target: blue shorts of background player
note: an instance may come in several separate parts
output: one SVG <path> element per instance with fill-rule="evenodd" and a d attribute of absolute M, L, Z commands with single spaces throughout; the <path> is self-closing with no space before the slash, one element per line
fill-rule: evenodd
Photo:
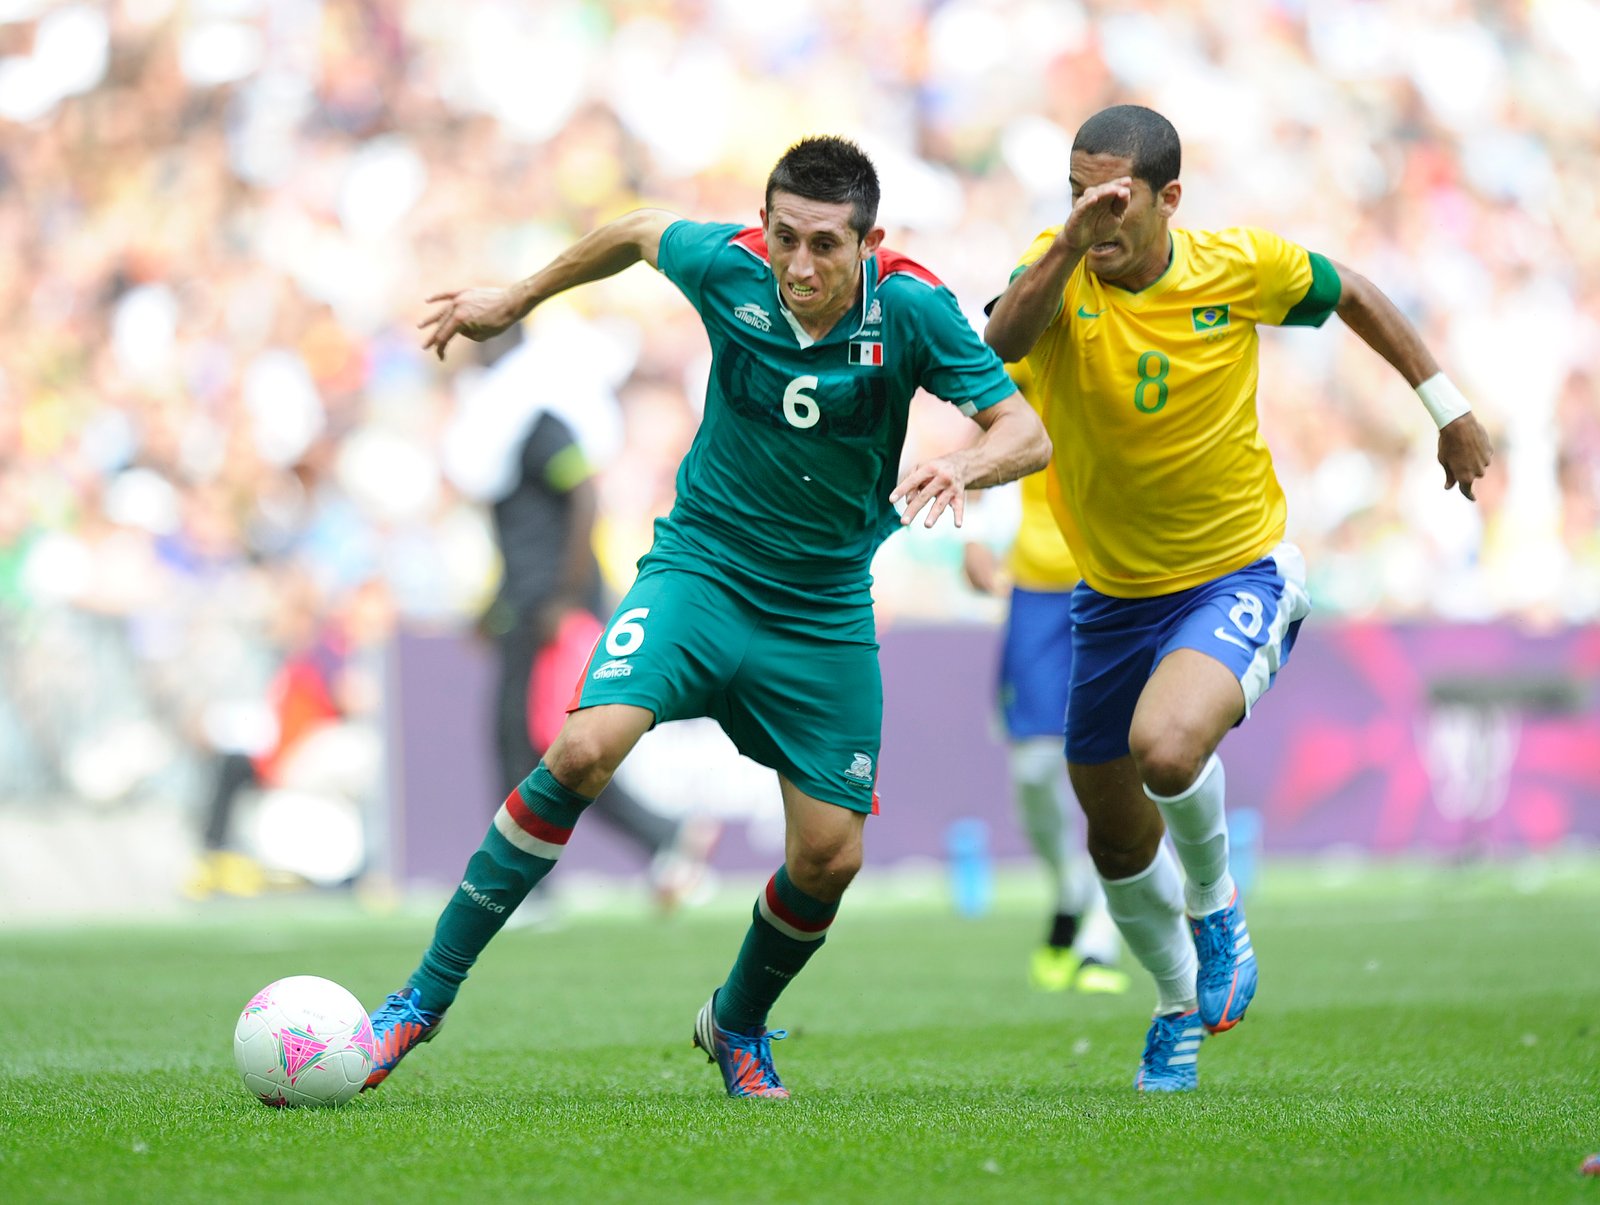
<path fill-rule="evenodd" d="M 1032 737 L 1059 737 L 1064 730 L 1072 663 L 1071 591 L 1038 591 L 1013 587 L 1000 662 L 999 700 L 1007 737 L 1014 741 Z"/>
<path fill-rule="evenodd" d="M 1114 598 L 1081 583 L 1072 595 L 1073 661 L 1066 727 L 1067 761 L 1092 766 L 1129 755 L 1129 733 L 1136 703 L 1155 667 L 1174 649 L 1192 648 L 1224 664 L 1241 683 L 1246 718 L 1287 660 L 1311 603 L 1304 587 L 1304 560 L 1296 546 L 1284 543 L 1253 564 L 1191 589 L 1147 598 Z"/>

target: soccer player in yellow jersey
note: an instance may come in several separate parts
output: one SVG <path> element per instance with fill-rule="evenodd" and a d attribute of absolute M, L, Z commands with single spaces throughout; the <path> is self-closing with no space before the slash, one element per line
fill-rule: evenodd
<path fill-rule="evenodd" d="M 1310 608 L 1300 551 L 1284 541 L 1287 507 L 1256 419 L 1257 325 L 1319 325 L 1334 312 L 1411 384 L 1436 422 L 1445 484 L 1470 499 L 1492 456 L 1488 436 L 1406 317 L 1364 276 L 1261 229 L 1202 231 L 1170 228 L 1181 197 L 1179 138 L 1168 120 L 1147 108 L 1117 105 L 1092 116 L 1076 134 L 1069 164 L 1073 206 L 1063 226 L 1035 239 L 994 308 L 985 339 L 1008 361 L 1025 360 L 1034 373 L 1055 450 L 1049 485 L 1058 520 L 1086 581 L 1073 596 L 1074 660 L 1066 729 L 1068 772 L 1087 819 L 1089 847 L 1125 941 L 1158 983 L 1158 1003 L 1135 1084 L 1143 1091 L 1191 1090 L 1201 1038 L 1237 1024 L 1256 989 L 1256 963 L 1228 862 L 1223 770 L 1215 749 L 1269 688 Z M 1165 827 L 1186 873 L 1182 882 L 1160 842 Z"/>
<path fill-rule="evenodd" d="M 1020 480 L 1020 521 L 990 496 L 980 502 L 981 515 L 1003 516 L 987 538 L 970 537 L 964 549 L 964 570 L 970 585 L 982 592 L 1004 597 L 1009 601 L 998 672 L 999 713 L 1007 739 L 1010 776 L 1020 816 L 1031 847 L 1048 871 L 1053 892 L 1051 921 L 1044 943 L 1031 955 L 1029 977 L 1036 989 L 1053 992 L 1120 993 L 1128 989 L 1128 975 L 1117 967 L 1121 943 L 1073 818 L 1078 808 L 1070 796 L 1061 751 L 1072 659 L 1071 595 L 1081 576 L 1053 516 L 1047 495 L 1047 473 L 1041 470 Z M 1007 366 L 1022 395 L 1038 408 L 1025 363 Z"/>

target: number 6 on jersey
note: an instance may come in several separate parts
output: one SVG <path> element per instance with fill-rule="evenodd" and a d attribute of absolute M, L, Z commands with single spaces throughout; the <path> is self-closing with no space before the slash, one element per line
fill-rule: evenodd
<path fill-rule="evenodd" d="M 641 647 L 646 635 L 641 621 L 649 615 L 649 608 L 633 608 L 619 615 L 606 636 L 605 649 L 611 657 L 626 657 Z"/>
<path fill-rule="evenodd" d="M 814 375 L 802 375 L 791 380 L 785 390 L 782 402 L 785 417 L 790 425 L 798 429 L 810 428 L 818 422 L 820 417 L 820 406 L 805 390 L 815 390 L 820 380 Z"/>

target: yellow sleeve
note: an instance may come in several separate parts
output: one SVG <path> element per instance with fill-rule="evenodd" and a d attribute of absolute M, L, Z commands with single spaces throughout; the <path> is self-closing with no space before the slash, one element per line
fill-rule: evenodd
<path fill-rule="evenodd" d="M 1246 231 L 1253 248 L 1257 283 L 1257 306 L 1258 322 L 1269 325 L 1282 325 L 1286 316 L 1310 291 L 1314 281 L 1310 253 L 1304 248 L 1265 229 L 1251 228 Z"/>
<path fill-rule="evenodd" d="M 1053 243 L 1062 228 L 1058 227 L 1040 232 L 1026 250 L 1011 275 L 1012 281 L 1024 270 L 1040 259 Z"/>

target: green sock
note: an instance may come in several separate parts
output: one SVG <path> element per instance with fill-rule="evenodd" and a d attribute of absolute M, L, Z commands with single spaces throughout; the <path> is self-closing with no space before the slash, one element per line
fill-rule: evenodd
<path fill-rule="evenodd" d="M 440 1013 L 452 1003 L 475 960 L 531 890 L 554 867 L 581 812 L 593 801 L 564 788 L 542 763 L 513 791 L 499 810 L 480 847 L 469 860 L 464 877 L 439 918 L 433 939 L 407 985 L 419 989 L 421 1008 Z"/>
<path fill-rule="evenodd" d="M 761 1029 L 775 1000 L 821 945 L 840 905 L 838 901 L 825 902 L 807 894 L 791 883 L 786 867 L 780 867 L 757 900 L 748 934 L 725 984 L 716 995 L 716 1023 L 725 1030 L 751 1032 Z"/>

